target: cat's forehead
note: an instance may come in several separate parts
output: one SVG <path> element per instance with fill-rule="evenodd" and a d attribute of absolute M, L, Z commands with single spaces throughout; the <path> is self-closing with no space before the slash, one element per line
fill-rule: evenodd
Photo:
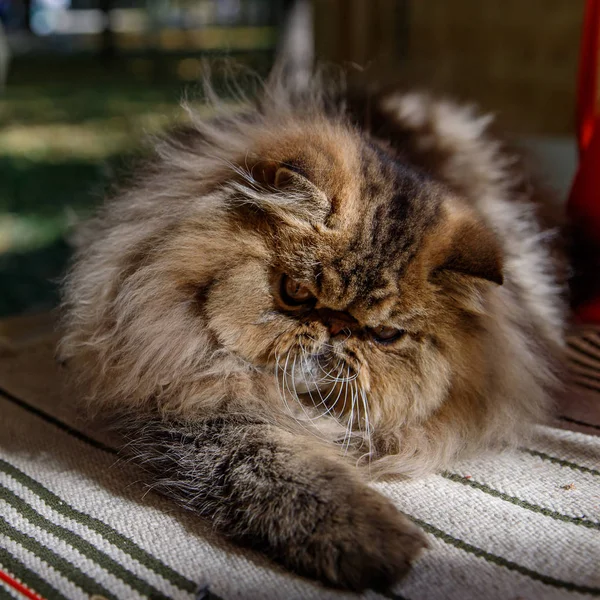
<path fill-rule="evenodd" d="M 321 243 L 317 243 L 314 263 L 313 278 L 318 288 L 319 296 L 330 306 L 341 309 L 351 307 L 369 313 L 377 319 L 376 313 L 389 314 L 396 304 L 416 292 L 421 283 L 420 277 L 414 278 L 431 247 L 430 229 L 435 231 L 436 209 L 412 214 L 404 204 L 404 199 L 395 198 L 396 202 L 376 204 L 361 214 L 361 219 L 351 230 L 332 239 L 325 235 Z"/>
<path fill-rule="evenodd" d="M 316 143 L 301 150 L 298 144 L 293 159 L 299 162 L 306 176 L 329 198 L 330 210 L 322 225 L 309 234 L 310 240 L 302 240 L 297 251 L 307 254 L 307 269 L 318 287 L 319 295 L 337 307 L 359 302 L 372 306 L 379 305 L 398 295 L 400 283 L 410 264 L 417 259 L 423 248 L 425 235 L 439 222 L 442 199 L 439 187 L 409 165 L 404 163 L 370 140 L 356 136 L 316 136 L 312 137 Z"/>
<path fill-rule="evenodd" d="M 261 160 L 268 160 L 293 169 L 305 176 L 311 183 L 323 193 L 330 203 L 330 209 L 324 224 L 332 228 L 358 229 L 366 227 L 377 228 L 384 222 L 412 221 L 413 225 L 420 219 L 431 219 L 432 209 L 439 204 L 439 194 L 432 193 L 434 188 L 427 176 L 386 149 L 385 145 L 345 125 L 324 121 L 313 123 L 300 123 L 271 134 L 256 147 L 256 156 Z"/>

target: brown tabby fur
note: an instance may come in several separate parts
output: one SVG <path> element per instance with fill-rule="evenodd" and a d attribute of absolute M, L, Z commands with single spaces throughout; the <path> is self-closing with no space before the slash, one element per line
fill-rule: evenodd
<path fill-rule="evenodd" d="M 94 413 L 117 415 L 130 441 L 126 449 L 145 466 L 155 486 L 185 506 L 209 517 L 224 534 L 260 549 L 294 571 L 343 588 L 387 587 L 399 579 L 424 544 L 422 534 L 386 499 L 368 487 L 365 478 L 392 474 L 419 475 L 446 467 L 460 457 L 521 440 L 533 423 L 544 418 L 562 348 L 563 313 L 546 234 L 537 223 L 531 201 L 535 192 L 498 141 L 485 132 L 489 121 L 468 108 L 421 94 L 390 93 L 366 98 L 327 93 L 319 83 L 298 97 L 275 83 L 254 109 L 205 121 L 198 119 L 157 143 L 156 156 L 87 226 L 65 289 L 65 335 L 60 349 Z M 309 288 L 316 299 L 313 305 L 293 309 L 282 302 L 279 284 L 283 272 Z M 406 332 L 387 346 L 374 340 L 371 329 L 384 325 Z M 335 318 L 348 324 L 340 335 L 331 333 Z"/>

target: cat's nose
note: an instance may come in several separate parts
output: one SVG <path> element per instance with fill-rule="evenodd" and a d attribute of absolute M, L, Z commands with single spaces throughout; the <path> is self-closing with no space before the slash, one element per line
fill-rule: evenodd
<path fill-rule="evenodd" d="M 358 321 L 347 312 L 333 310 L 326 308 L 320 308 L 317 311 L 321 320 L 326 326 L 332 336 L 336 336 L 345 329 L 351 332 L 359 327 Z"/>

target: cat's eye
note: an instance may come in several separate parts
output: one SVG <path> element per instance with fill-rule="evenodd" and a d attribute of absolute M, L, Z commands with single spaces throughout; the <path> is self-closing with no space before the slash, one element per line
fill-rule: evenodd
<path fill-rule="evenodd" d="M 377 342 L 383 344 L 388 344 L 393 342 L 401 338 L 405 334 L 404 330 L 382 325 L 371 329 L 370 330 L 372 338 Z"/>
<path fill-rule="evenodd" d="M 283 275 L 281 281 L 281 296 L 283 301 L 290 306 L 297 306 L 305 304 L 313 300 L 314 297 L 308 287 L 286 275 Z"/>

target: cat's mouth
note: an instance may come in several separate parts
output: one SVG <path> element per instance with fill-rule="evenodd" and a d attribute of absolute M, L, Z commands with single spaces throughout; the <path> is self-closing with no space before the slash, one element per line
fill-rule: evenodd
<path fill-rule="evenodd" d="M 293 362 L 293 366 L 288 378 L 288 388 L 306 405 L 317 408 L 338 410 L 345 401 L 348 394 L 349 387 L 358 376 L 342 358 L 321 354 L 305 355 Z"/>
<path fill-rule="evenodd" d="M 318 342 L 311 337 L 307 340 L 303 338 L 282 352 L 274 354 L 275 359 L 274 372 L 280 394 L 286 406 L 291 407 L 296 406 L 304 415 L 333 416 L 337 418 L 350 415 L 357 402 L 363 402 L 364 389 L 359 377 L 361 369 L 360 359 L 356 352 L 339 343 Z"/>
<path fill-rule="evenodd" d="M 302 356 L 300 360 L 294 363 L 294 367 L 291 376 L 294 391 L 298 394 L 309 394 L 315 392 L 326 392 L 327 388 L 331 388 L 331 383 L 328 379 L 327 375 L 329 370 L 326 363 L 320 355 L 310 355 L 308 356 Z"/>
<path fill-rule="evenodd" d="M 329 351 L 324 354 L 312 354 L 305 351 L 287 354 L 283 361 L 279 357 L 276 363 L 275 373 L 281 397 L 287 409 L 294 417 L 309 421 L 314 425 L 321 422 L 321 418 L 332 417 L 344 431 L 338 443 L 347 450 L 353 439 L 353 431 L 358 430 L 370 440 L 371 430 L 367 392 L 359 377 L 360 371 L 360 364 L 355 368 L 351 366 L 352 356 L 346 357 L 344 355 Z"/>

